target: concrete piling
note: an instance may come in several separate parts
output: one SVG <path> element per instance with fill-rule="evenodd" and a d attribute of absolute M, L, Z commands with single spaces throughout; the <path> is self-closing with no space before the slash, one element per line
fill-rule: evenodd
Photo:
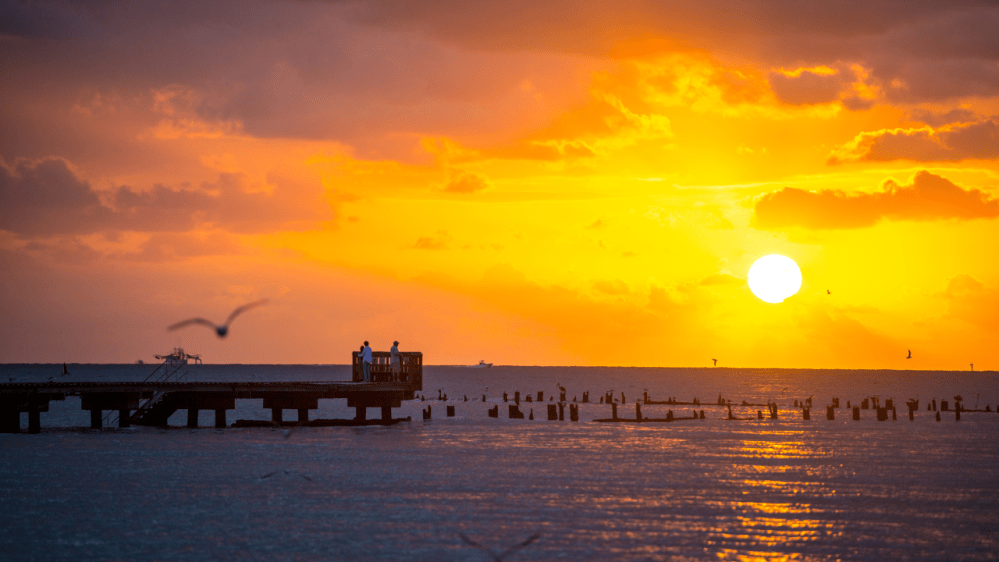
<path fill-rule="evenodd" d="M 508 411 L 508 415 L 509 419 L 524 419 L 524 414 L 519 410 L 519 406 L 515 404 L 509 406 Z"/>
<path fill-rule="evenodd" d="M 613 402 L 611 402 L 612 410 L 612 419 L 617 420 L 618 418 L 617 407 L 617 403 Z"/>
<path fill-rule="evenodd" d="M 579 421 L 579 408 L 577 404 L 570 404 L 570 421 L 577 422 Z"/>
<path fill-rule="evenodd" d="M 488 417 L 497 418 L 498 418 L 498 405 L 497 405 L 492 408 L 488 409 L 487 414 L 488 412 Z"/>
<path fill-rule="evenodd" d="M 855 406 L 854 408 L 853 406 L 853 420 L 858 421 L 860 420 L 860 412 L 861 408 L 859 406 Z"/>
<path fill-rule="evenodd" d="M 802 408 L 802 412 L 803 420 L 810 420 L 810 410 L 807 408 Z"/>
<path fill-rule="evenodd" d="M 446 417 L 454 417 L 455 415 L 455 406 L 453 405 L 447 405 L 446 408 Z"/>
<path fill-rule="evenodd" d="M 118 420 L 119 428 L 126 428 L 130 427 L 130 409 L 119 409 L 119 415 Z"/>
<path fill-rule="evenodd" d="M 102 410 L 98 409 L 90 409 L 91 417 L 91 429 L 101 429 L 103 424 L 103 415 Z"/>
<path fill-rule="evenodd" d="M 553 403 L 548 405 L 547 410 L 547 419 L 550 421 L 555 421 L 558 419 L 557 406 Z"/>
<path fill-rule="evenodd" d="M 564 408 L 565 404 L 564 402 L 560 402 L 557 404 L 558 408 L 558 420 L 560 421 L 564 421 Z"/>
<path fill-rule="evenodd" d="M 835 404 L 833 405 L 827 406 L 827 420 L 832 421 L 834 421 L 835 417 Z"/>
<path fill-rule="evenodd" d="M 226 427 L 226 409 L 216 409 L 215 412 L 215 424 L 214 424 L 216 428 L 222 428 Z"/>
<path fill-rule="evenodd" d="M 642 415 L 641 407 L 641 403 L 636 401 L 636 421 L 641 422 L 643 418 Z"/>
<path fill-rule="evenodd" d="M 29 410 L 28 415 L 29 420 L 28 429 L 28 434 L 36 434 L 40 433 L 40 411 L 36 409 L 32 409 L 34 410 Z"/>

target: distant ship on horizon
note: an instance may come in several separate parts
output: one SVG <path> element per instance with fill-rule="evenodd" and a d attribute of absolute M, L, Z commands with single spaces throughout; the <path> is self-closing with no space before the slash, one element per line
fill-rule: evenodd
<path fill-rule="evenodd" d="M 469 365 L 466 367 L 471 368 L 488 368 L 492 367 L 493 363 L 487 363 L 483 360 L 480 360 L 479 364 L 473 365 Z"/>

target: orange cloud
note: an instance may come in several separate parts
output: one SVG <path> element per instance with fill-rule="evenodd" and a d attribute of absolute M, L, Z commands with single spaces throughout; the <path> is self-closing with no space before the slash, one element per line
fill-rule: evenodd
<path fill-rule="evenodd" d="M 31 236 L 124 231 L 153 232 L 183 232 L 198 228 L 223 228 L 232 232 L 253 233 L 316 228 L 322 221 L 333 220 L 333 215 L 321 185 L 298 185 L 288 180 L 279 180 L 272 186 L 250 186 L 243 174 L 221 173 L 217 182 L 203 182 L 200 186 L 175 189 L 158 184 L 148 191 L 138 191 L 124 185 L 109 192 L 100 192 L 78 177 L 64 159 L 47 158 L 39 161 L 19 160 L 11 167 L 0 161 L 0 229 Z"/>
<path fill-rule="evenodd" d="M 838 190 L 808 191 L 795 188 L 785 188 L 762 196 L 755 204 L 752 226 L 769 230 L 797 226 L 816 229 L 857 228 L 871 226 L 884 218 L 895 220 L 916 220 L 992 218 L 999 215 L 999 201 L 978 189 L 963 189 L 945 178 L 921 170 L 914 177 L 911 185 L 905 186 L 886 180 L 881 193 L 863 193 L 850 195 Z"/>
<path fill-rule="evenodd" d="M 841 64 L 834 68 L 826 66 L 788 70 L 770 71 L 768 78 L 769 84 L 779 100 L 785 103 L 794 105 L 819 104 L 841 101 L 846 108 L 856 110 L 869 108 L 878 96 L 878 89 L 865 83 L 870 73 L 859 65 L 846 66 Z"/>
<path fill-rule="evenodd" d="M 453 193 L 469 194 L 484 190 L 490 186 L 485 177 L 479 174 L 469 172 L 459 171 L 454 173 L 444 186 L 442 191 Z"/>
<path fill-rule="evenodd" d="M 888 161 L 902 159 L 921 161 L 958 161 L 966 159 L 999 159 L 999 118 L 990 118 L 981 121 L 946 125 L 938 128 L 933 127 L 884 129 L 877 131 L 860 133 L 851 141 L 835 149 L 827 160 L 831 164 L 853 161 Z"/>

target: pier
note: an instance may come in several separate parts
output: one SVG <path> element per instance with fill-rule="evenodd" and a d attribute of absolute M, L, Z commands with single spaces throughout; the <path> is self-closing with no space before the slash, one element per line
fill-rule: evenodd
<path fill-rule="evenodd" d="M 413 400 L 415 392 L 422 391 L 422 352 L 402 352 L 401 373 L 392 375 L 388 352 L 374 352 L 370 370 L 372 382 L 364 382 L 362 368 L 356 351 L 353 358 L 352 381 L 272 382 L 187 382 L 183 380 L 192 357 L 176 349 L 173 354 L 161 357 L 165 361 L 142 382 L 76 382 L 0 383 L 0 433 L 17 433 L 21 431 L 20 422 L 22 412 L 28 412 L 28 433 L 39 433 L 41 414 L 48 411 L 50 402 L 63 400 L 68 396 L 80 397 L 82 410 L 90 410 L 90 428 L 101 429 L 106 423 L 123 428 L 133 425 L 165 427 L 170 417 L 178 411 L 187 409 L 187 427 L 197 427 L 199 411 L 206 410 L 215 412 L 215 427 L 226 427 L 226 411 L 235 409 L 236 400 L 262 399 L 264 409 L 271 409 L 271 422 L 244 423 L 236 422 L 234 426 L 285 424 L 283 414 L 285 410 L 297 410 L 299 425 L 353 425 L 394 423 L 391 409 L 400 407 L 403 400 Z M 319 399 L 346 399 L 348 407 L 356 409 L 353 420 L 309 420 L 309 411 L 317 409 Z M 372 407 L 381 409 L 381 419 L 368 421 L 365 411 Z"/>

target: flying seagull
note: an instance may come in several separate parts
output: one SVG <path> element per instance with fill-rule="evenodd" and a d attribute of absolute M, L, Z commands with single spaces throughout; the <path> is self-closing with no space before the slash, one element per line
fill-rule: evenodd
<path fill-rule="evenodd" d="M 717 366 L 717 361 L 719 360 L 712 358 L 713 363 L 714 361 L 714 366 Z"/>
<path fill-rule="evenodd" d="M 220 325 L 215 325 L 214 323 L 202 318 L 193 318 L 176 323 L 168 327 L 168 330 L 175 330 L 193 324 L 200 324 L 208 326 L 214 329 L 219 338 L 223 338 L 228 334 L 229 326 L 236 317 L 245 311 L 263 304 L 268 303 L 267 299 L 262 299 L 241 306 L 235 309 L 229 316 L 224 324 Z"/>
<path fill-rule="evenodd" d="M 827 290 L 827 294 L 831 294 L 831 292 L 828 288 Z"/>
<path fill-rule="evenodd" d="M 912 350 L 908 350 L 908 356 L 905 358 L 910 359 L 912 358 L 911 351 Z"/>
<path fill-rule="evenodd" d="M 494 562 L 501 562 L 504 558 L 520 549 L 529 545 L 539 538 L 542 535 L 539 533 L 535 533 L 522 542 L 507 549 L 498 555 L 490 549 L 472 540 L 462 533 L 459 533 L 459 537 L 467 544 L 483 551 L 489 554 L 493 558 Z"/>

